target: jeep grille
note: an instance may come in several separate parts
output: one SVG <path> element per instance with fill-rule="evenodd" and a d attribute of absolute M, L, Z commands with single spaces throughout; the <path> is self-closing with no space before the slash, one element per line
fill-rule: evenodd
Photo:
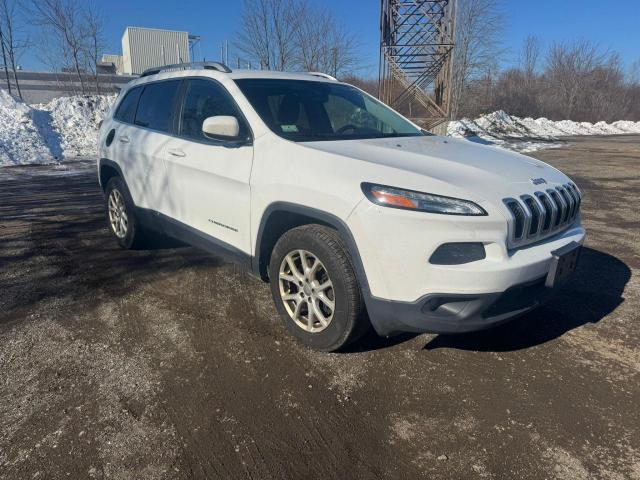
<path fill-rule="evenodd" d="M 511 215 L 509 232 L 511 245 L 518 245 L 532 242 L 563 230 L 570 226 L 578 218 L 582 196 L 577 187 L 570 183 L 542 191 L 538 191 L 531 195 L 523 195 L 518 198 L 507 198 L 503 200 Z"/>

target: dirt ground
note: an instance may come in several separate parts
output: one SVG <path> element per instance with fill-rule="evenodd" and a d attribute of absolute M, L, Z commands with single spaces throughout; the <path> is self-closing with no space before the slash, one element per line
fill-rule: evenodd
<path fill-rule="evenodd" d="M 122 479 L 201 478 L 304 479 L 308 478 L 459 479 L 640 479 L 640 237 L 640 136 L 569 139 L 564 147 L 534 154 L 569 174 L 586 194 L 583 209 L 588 238 L 576 278 L 546 306 L 496 330 L 459 336 L 409 335 L 387 340 L 371 337 L 342 354 L 314 353 L 293 342 L 279 322 L 267 285 L 232 266 L 190 248 L 163 248 L 135 252 L 121 251 L 109 235 L 92 163 L 78 163 L 71 167 L 15 167 L 0 169 L 0 479 L 56 479 L 67 478 Z"/>

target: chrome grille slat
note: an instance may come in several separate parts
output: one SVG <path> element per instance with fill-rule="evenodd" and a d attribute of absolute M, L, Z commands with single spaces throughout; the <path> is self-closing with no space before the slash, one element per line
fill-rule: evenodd
<path fill-rule="evenodd" d="M 523 203 L 528 215 L 529 219 L 528 228 L 525 229 L 527 236 L 530 237 L 534 236 L 540 232 L 540 222 L 542 214 L 541 210 L 538 206 L 537 203 L 531 195 L 524 195 L 520 197 Z"/>
<path fill-rule="evenodd" d="M 579 214 L 582 196 L 577 187 L 572 182 L 542 191 L 537 191 L 532 194 L 524 194 L 518 198 L 510 197 L 503 200 L 510 214 L 509 229 L 510 242 L 513 246 L 528 244 L 540 238 L 546 237 L 564 230 L 574 223 Z"/>
<path fill-rule="evenodd" d="M 557 213 L 557 209 L 554 202 L 548 197 L 548 195 L 542 192 L 536 192 L 535 195 L 545 211 L 545 215 L 543 223 L 542 231 L 547 232 L 553 225 L 554 220 Z"/>
<path fill-rule="evenodd" d="M 539 198 L 534 194 L 532 198 L 536 205 L 539 212 L 539 217 L 538 228 L 537 232 L 540 233 L 543 231 L 544 223 L 545 225 L 546 214 L 546 210 L 544 206 L 541 202 Z"/>
<path fill-rule="evenodd" d="M 558 192 L 554 190 L 547 190 L 549 197 L 555 205 L 556 213 L 553 224 L 553 229 L 559 226 L 561 222 L 562 218 L 562 214 L 564 202 L 562 200 Z"/>
<path fill-rule="evenodd" d="M 576 203 L 575 198 L 571 192 L 567 185 L 563 187 L 566 193 L 570 200 L 571 205 L 570 210 L 569 220 L 572 221 L 575 217 L 577 204 Z"/>
<path fill-rule="evenodd" d="M 559 226 L 565 223 L 567 219 L 568 215 L 568 210 L 569 206 L 567 202 L 561 192 L 557 187 L 555 190 L 556 195 L 555 199 L 559 202 L 560 206 L 561 215 L 560 216 L 560 221 Z"/>
<path fill-rule="evenodd" d="M 526 211 L 518 201 L 512 198 L 508 198 L 503 201 L 510 211 L 514 221 L 510 235 L 515 240 L 520 240 L 525 237 L 527 223 L 526 218 Z"/>
<path fill-rule="evenodd" d="M 579 210 L 580 202 L 580 196 L 575 185 L 571 184 L 566 184 L 565 186 L 570 194 L 571 196 L 572 194 L 575 204 L 572 217 L 576 218 Z"/>
<path fill-rule="evenodd" d="M 582 195 L 579 189 L 574 185 L 572 185 L 574 190 L 577 195 L 578 199 L 578 213 L 580 210 L 582 198 Z"/>
<path fill-rule="evenodd" d="M 566 223 L 572 219 L 575 203 L 573 197 L 568 193 L 567 189 L 563 186 L 559 186 L 555 188 L 560 192 L 560 193 L 563 198 L 567 204 L 567 209 L 565 221 Z"/>

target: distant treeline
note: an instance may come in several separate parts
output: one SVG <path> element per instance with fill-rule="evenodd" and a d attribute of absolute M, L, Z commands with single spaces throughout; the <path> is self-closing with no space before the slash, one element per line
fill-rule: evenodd
<path fill-rule="evenodd" d="M 489 72 L 484 76 L 469 82 L 463 92 L 458 116 L 474 117 L 479 114 L 497 110 L 503 110 L 513 115 L 524 117 L 546 117 L 553 120 L 568 119 L 587 122 L 626 120 L 640 121 L 640 82 L 634 67 L 625 72 L 616 52 L 603 52 L 592 42 L 579 42 L 569 45 L 554 43 L 546 53 L 539 68 L 537 60 L 537 42 L 531 38 L 525 44 L 520 65 L 494 74 Z"/>
<path fill-rule="evenodd" d="M 603 52 L 592 42 L 578 42 L 570 45 L 553 44 L 542 59 L 535 39 L 528 39 L 525 43 L 519 66 L 495 72 L 489 68 L 483 75 L 468 78 L 458 95 L 459 99 L 454 104 L 452 118 L 457 119 L 465 117 L 472 118 L 501 109 L 519 117 L 544 117 L 554 120 L 568 119 L 588 122 L 625 120 L 640 121 L 640 65 L 625 71 L 616 52 Z M 377 80 L 349 76 L 344 79 L 375 95 L 377 91 Z M 397 108 L 404 114 L 420 115 L 416 111 L 419 107 L 406 102 Z"/>

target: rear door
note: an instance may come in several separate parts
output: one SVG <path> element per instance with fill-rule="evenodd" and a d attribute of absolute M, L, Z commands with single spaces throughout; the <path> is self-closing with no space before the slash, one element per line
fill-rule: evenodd
<path fill-rule="evenodd" d="M 119 163 L 124 173 L 126 181 L 133 196 L 134 164 L 131 160 L 133 154 L 131 150 L 131 139 L 135 134 L 137 128 L 133 125 L 138 102 L 144 87 L 140 86 L 133 88 L 126 92 L 115 113 L 113 126 L 114 130 L 114 138 L 111 144 L 108 148 L 108 154 L 111 159 Z"/>
<path fill-rule="evenodd" d="M 167 214 L 169 210 L 168 185 L 166 168 L 164 162 L 167 145 L 174 131 L 174 121 L 180 80 L 168 80 L 148 83 L 143 86 L 138 102 L 133 123 L 122 128 L 116 139 L 122 150 L 119 157 L 125 166 L 125 176 L 135 204 L 139 207 Z"/>
<path fill-rule="evenodd" d="M 223 86 L 212 79 L 191 78 L 184 80 L 182 98 L 178 112 L 177 136 L 167 143 L 166 161 L 171 201 L 169 207 L 171 216 L 194 230 L 221 241 L 246 253 L 250 253 L 250 188 L 249 183 L 253 157 L 253 149 L 249 127 L 234 100 Z M 220 115 L 234 116 L 239 120 L 241 141 L 228 142 L 207 138 L 202 132 L 202 124 L 206 118 Z"/>

